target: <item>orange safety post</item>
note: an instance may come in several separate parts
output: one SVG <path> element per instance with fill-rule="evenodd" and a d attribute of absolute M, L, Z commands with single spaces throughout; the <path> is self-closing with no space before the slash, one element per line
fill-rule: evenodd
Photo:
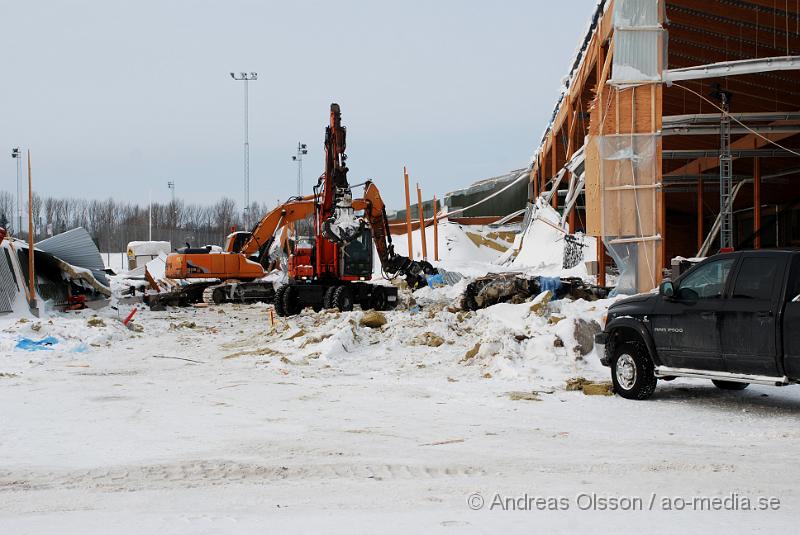
<path fill-rule="evenodd" d="M 408 245 L 408 257 L 413 259 L 413 242 L 411 221 L 410 208 L 410 197 L 409 178 L 405 165 L 403 171 L 405 186 L 405 194 L 406 216 L 406 225 Z"/>
<path fill-rule="evenodd" d="M 434 194 L 433 199 L 433 238 L 434 256 L 434 260 L 438 262 L 439 261 L 438 248 L 438 215 L 437 217 L 438 208 L 436 196 Z"/>
<path fill-rule="evenodd" d="M 417 192 L 418 204 L 419 228 L 420 232 L 422 248 L 422 255 L 424 260 L 427 260 L 427 243 L 425 231 L 425 224 L 424 207 L 422 201 L 422 197 L 421 190 L 417 182 L 416 188 Z"/>

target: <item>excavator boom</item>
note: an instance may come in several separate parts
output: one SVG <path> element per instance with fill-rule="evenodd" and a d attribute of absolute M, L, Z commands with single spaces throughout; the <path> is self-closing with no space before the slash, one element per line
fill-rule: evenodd
<path fill-rule="evenodd" d="M 216 278 L 223 280 L 253 280 L 264 276 L 264 259 L 274 241 L 277 230 L 313 214 L 315 207 L 313 200 L 306 198 L 285 203 L 272 210 L 260 220 L 249 237 L 238 252 L 221 253 L 197 252 L 179 252 L 168 255 L 166 263 L 166 276 L 173 279 Z M 259 254 L 259 263 L 249 259 L 257 253 Z"/>

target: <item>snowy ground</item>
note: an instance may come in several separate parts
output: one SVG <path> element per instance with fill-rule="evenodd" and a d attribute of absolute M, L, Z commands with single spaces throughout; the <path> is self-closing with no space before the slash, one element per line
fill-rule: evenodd
<path fill-rule="evenodd" d="M 9 533 L 347 533 L 691 533 L 793 530 L 800 508 L 796 483 L 800 473 L 795 457 L 800 431 L 800 388 L 751 387 L 743 392 L 721 392 L 705 381 L 662 383 L 650 401 L 638 402 L 565 390 L 568 378 L 609 379 L 594 352 L 582 357 L 575 331 L 575 320 L 599 320 L 610 301 L 556 301 L 532 311 L 531 303 L 501 304 L 470 314 L 456 309 L 464 281 L 455 286 L 402 294 L 403 301 L 381 329 L 360 325 L 361 311 L 312 313 L 273 322 L 267 305 L 177 309 L 164 312 L 139 311 L 134 319 L 142 332 L 127 330 L 120 321 L 132 307 L 52 315 L 41 319 L 0 318 L 0 534 Z M 443 267 L 472 275 L 509 269 L 559 274 L 563 238 L 551 225 L 531 230 L 514 265 L 491 265 L 503 252 L 477 245 L 456 225 L 442 225 L 439 236 Z M 14 347 L 22 337 L 39 341 L 49 335 L 58 342 L 49 351 L 27 352 Z M 743 511 L 744 500 L 779 499 L 778 510 Z M 714 497 L 727 499 L 718 511 L 691 511 Z M 601 510 L 613 498 L 622 508 L 643 510 Z"/>
<path fill-rule="evenodd" d="M 405 533 L 664 532 L 753 531 L 795 527 L 800 505 L 796 483 L 800 472 L 795 457 L 800 430 L 800 390 L 757 387 L 736 393 L 717 391 L 708 381 L 662 383 L 651 401 L 636 402 L 564 391 L 564 380 L 575 375 L 606 378 L 593 353 L 577 361 L 565 320 L 552 325 L 523 305 L 498 305 L 474 315 L 448 311 L 455 288 L 418 294 L 419 312 L 393 311 L 382 330 L 359 326 L 360 313 L 313 312 L 271 325 L 268 306 L 228 306 L 136 314 L 142 334 L 124 329 L 111 309 L 100 313 L 105 326 L 89 326 L 89 311 L 22 323 L 9 319 L 0 324 L 0 533 Z M 751 512 L 661 511 L 663 497 L 778 497 L 780 510 Z M 550 512 L 490 509 L 495 494 L 512 498 L 526 495 L 562 499 L 570 509 Z M 582 511 L 592 493 L 602 497 L 642 497 L 646 510 L 655 492 L 654 511 Z M 39 339 L 50 334 L 60 341 L 51 351 L 27 352 L 13 348 L 18 336 Z M 591 318 L 601 315 L 603 303 L 558 303 L 561 314 Z M 464 354 L 480 340 L 482 346 L 471 360 Z M 482 494 L 484 507 L 476 512 L 467 505 L 481 503 L 472 493 Z M 536 390 L 539 400 L 511 399 Z M 565 348 L 553 347 L 554 336 L 564 336 Z"/>

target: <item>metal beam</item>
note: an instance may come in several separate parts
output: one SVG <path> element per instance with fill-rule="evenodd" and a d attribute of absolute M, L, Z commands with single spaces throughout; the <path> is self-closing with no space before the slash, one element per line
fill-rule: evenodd
<path fill-rule="evenodd" d="M 760 125 L 750 126 L 746 128 L 741 126 L 732 126 L 730 130 L 732 134 L 748 134 L 754 132 L 761 134 L 784 132 L 791 133 L 800 133 L 800 124 L 796 125 Z M 679 135 L 717 135 L 719 132 L 719 126 L 705 125 L 693 125 L 689 126 L 671 126 L 662 128 L 662 135 L 666 136 Z"/>
<path fill-rule="evenodd" d="M 731 113 L 730 116 L 734 121 L 746 123 L 800 120 L 800 112 L 751 112 L 749 113 Z M 665 127 L 669 126 L 672 127 L 706 123 L 718 124 L 721 113 L 707 113 L 705 114 L 689 114 L 664 116 L 662 123 Z"/>
<path fill-rule="evenodd" d="M 767 58 L 759 58 L 722 62 L 677 69 L 664 70 L 662 74 L 662 81 L 669 85 L 676 81 L 712 78 L 777 71 L 796 70 L 800 69 L 800 56 L 782 56 Z"/>
<path fill-rule="evenodd" d="M 702 158 L 717 158 L 720 154 L 720 150 L 664 150 L 662 154 L 663 159 L 685 159 L 692 160 Z M 792 152 L 780 149 L 751 149 L 749 150 L 731 150 L 730 154 L 732 158 L 774 157 L 798 157 Z"/>

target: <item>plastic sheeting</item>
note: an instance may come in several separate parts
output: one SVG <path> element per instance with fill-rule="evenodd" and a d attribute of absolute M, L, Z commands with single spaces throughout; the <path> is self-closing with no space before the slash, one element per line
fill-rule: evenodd
<path fill-rule="evenodd" d="M 658 246 L 660 242 L 658 231 L 658 192 L 661 185 L 657 182 L 658 176 L 657 146 L 658 134 L 646 134 L 605 135 L 598 138 L 598 148 L 600 159 L 600 192 L 602 209 L 601 234 L 606 247 L 620 271 L 616 293 L 634 293 L 656 286 L 656 274 L 658 267 Z"/>

